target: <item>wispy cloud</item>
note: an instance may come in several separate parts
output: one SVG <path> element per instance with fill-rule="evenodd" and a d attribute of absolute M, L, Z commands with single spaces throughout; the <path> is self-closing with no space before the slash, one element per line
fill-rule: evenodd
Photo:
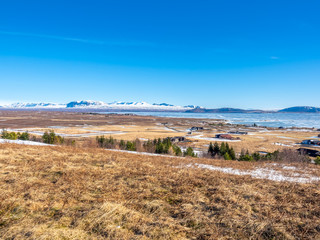
<path fill-rule="evenodd" d="M 18 32 L 0 31 L 1 36 L 2 35 L 7 35 L 24 37 L 41 38 L 46 39 L 50 39 L 64 41 L 69 41 L 82 43 L 87 44 L 103 45 L 116 46 L 151 46 L 149 47 L 155 46 L 155 44 L 151 42 L 133 41 L 105 41 L 86 39 L 69 37 L 52 35 L 36 34 L 32 33 Z"/>
<path fill-rule="evenodd" d="M 269 58 L 272 60 L 278 60 L 280 58 L 276 56 L 270 56 Z"/>

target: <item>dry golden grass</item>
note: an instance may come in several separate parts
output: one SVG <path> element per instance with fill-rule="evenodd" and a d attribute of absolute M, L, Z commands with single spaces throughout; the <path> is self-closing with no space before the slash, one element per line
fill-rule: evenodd
<path fill-rule="evenodd" d="M 97 149 L 83 149 L 67 147 L 44 147 L 1 144 L 0 149 L 0 239 L 7 239 L 320 239 L 320 192 L 318 184 L 296 184 L 253 179 L 247 176 L 236 176 L 200 169 L 178 167 L 194 161 L 205 163 L 212 161 L 221 166 L 235 166 L 241 169 L 254 167 L 251 163 L 244 163 L 199 159 L 190 159 L 133 155 L 127 153 L 113 152 Z"/>

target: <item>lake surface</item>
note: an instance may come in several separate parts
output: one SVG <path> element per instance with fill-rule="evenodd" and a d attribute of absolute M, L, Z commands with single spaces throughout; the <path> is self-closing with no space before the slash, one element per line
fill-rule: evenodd
<path fill-rule="evenodd" d="M 121 114 L 128 113 L 137 115 L 148 116 L 168 117 L 181 118 L 196 118 L 219 119 L 223 119 L 230 123 L 235 124 L 241 124 L 250 125 L 257 124 L 258 126 L 275 127 L 297 127 L 320 128 L 320 113 L 192 113 L 170 112 L 121 112 Z M 111 113 L 111 112 L 106 112 L 106 114 Z M 120 113 L 118 112 L 112 112 L 114 113 Z"/>

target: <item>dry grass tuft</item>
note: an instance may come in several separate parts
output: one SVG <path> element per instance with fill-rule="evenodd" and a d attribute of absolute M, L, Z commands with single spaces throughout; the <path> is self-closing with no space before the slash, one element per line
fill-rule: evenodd
<path fill-rule="evenodd" d="M 190 163 L 193 159 L 141 156 L 95 149 L 64 147 L 43 147 L 2 144 L 0 148 L 0 239 L 7 239 L 320 239 L 320 191 L 317 184 L 296 184 L 253 179 L 247 176 L 236 176 L 200 169 L 177 167 Z M 222 165 L 238 164 L 240 168 L 251 168 L 253 164 L 223 161 L 215 163 Z M 197 159 L 197 161 L 205 163 L 216 160 L 205 160 Z"/>

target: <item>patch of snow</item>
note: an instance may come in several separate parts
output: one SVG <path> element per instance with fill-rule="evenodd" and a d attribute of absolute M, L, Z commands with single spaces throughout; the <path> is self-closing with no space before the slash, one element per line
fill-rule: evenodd
<path fill-rule="evenodd" d="M 150 140 L 149 139 L 143 138 L 139 138 L 139 140 L 146 141 Z"/>
<path fill-rule="evenodd" d="M 304 132 L 313 132 L 313 130 L 307 129 L 286 129 L 286 131 L 291 131 Z"/>
<path fill-rule="evenodd" d="M 197 154 L 198 157 L 202 157 L 204 152 L 200 150 L 195 150 L 197 149 L 193 148 L 193 152 L 196 154 Z M 183 152 L 187 150 L 187 147 L 185 147 L 179 146 L 182 151 Z"/>
<path fill-rule="evenodd" d="M 259 130 L 259 132 L 270 132 L 270 130 L 266 129 L 262 129 L 264 130 Z"/>
<path fill-rule="evenodd" d="M 110 149 L 106 149 L 104 150 L 115 152 L 120 152 L 132 154 L 138 155 L 155 156 L 167 157 L 172 158 L 185 158 L 183 157 L 179 157 L 170 155 L 160 154 L 153 153 L 143 152 L 130 151 L 126 150 Z"/>
<path fill-rule="evenodd" d="M 219 142 L 217 141 L 222 142 L 239 142 L 242 140 L 235 140 L 225 139 L 215 138 L 211 138 L 201 137 L 204 135 L 198 135 L 194 136 L 186 136 L 186 137 L 195 139 L 204 140 L 216 142 L 215 141 Z"/>
<path fill-rule="evenodd" d="M 178 132 L 180 132 L 172 128 L 167 127 L 163 128 L 168 131 Z"/>
<path fill-rule="evenodd" d="M 293 166 L 283 166 L 282 168 L 286 170 L 296 170 L 297 168 Z"/>
<path fill-rule="evenodd" d="M 102 135 L 116 135 L 123 134 L 126 132 L 118 131 L 93 131 L 95 132 L 88 133 L 72 134 L 55 133 L 56 135 L 64 137 L 86 137 Z"/>
<path fill-rule="evenodd" d="M 117 135 L 126 133 L 127 132 L 119 131 L 102 131 L 90 130 L 90 133 L 69 134 L 63 133 L 59 133 L 55 132 L 55 135 L 63 137 L 86 137 L 102 135 L 113 135 L 117 134 Z M 8 131 L 19 132 L 24 132 L 28 131 L 29 134 L 33 134 L 35 135 L 42 136 L 44 133 L 44 131 L 37 131 L 31 130 L 33 131 L 29 131 L 26 129 L 8 129 Z M 57 127 L 56 129 L 58 129 L 61 127 Z M 2 131 L 1 129 L 0 132 Z"/>
<path fill-rule="evenodd" d="M 283 136 L 277 136 L 278 138 L 287 139 L 291 139 L 295 140 L 295 138 Z"/>
<path fill-rule="evenodd" d="M 277 143 L 273 143 L 274 145 L 288 147 L 294 147 L 292 145 L 284 144 L 285 143 L 275 142 Z"/>
<path fill-rule="evenodd" d="M 265 179 L 279 182 L 286 181 L 284 182 L 305 183 L 309 183 L 313 182 L 320 181 L 320 177 L 314 176 L 307 174 L 301 174 L 295 173 L 291 176 L 286 176 L 280 171 L 268 168 L 256 168 L 253 170 L 244 170 L 236 169 L 228 167 L 220 167 L 211 165 L 203 164 L 199 164 L 195 163 L 197 164 L 190 164 L 186 166 L 189 167 L 196 167 L 209 170 L 222 172 L 225 173 L 235 175 L 246 175 L 259 179 Z"/>
<path fill-rule="evenodd" d="M 8 143 L 17 144 L 28 145 L 43 146 L 55 146 L 51 144 L 47 144 L 38 142 L 23 140 L 14 140 L 4 139 L 0 139 L 0 143 Z"/>

